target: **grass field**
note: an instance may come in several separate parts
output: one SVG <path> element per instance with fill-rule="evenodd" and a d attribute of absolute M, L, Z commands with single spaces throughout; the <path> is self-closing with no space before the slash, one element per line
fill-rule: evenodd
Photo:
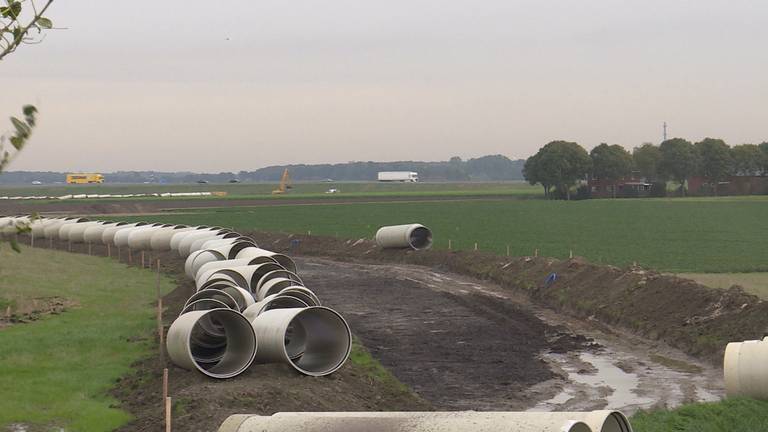
<path fill-rule="evenodd" d="M 289 194 L 272 196 L 271 191 L 277 188 L 277 184 L 266 183 L 216 184 L 144 184 L 60 185 L 20 186 L 0 186 L 0 196 L 60 196 L 70 194 L 116 194 L 219 191 L 227 192 L 225 199 L 286 199 L 321 198 L 327 199 L 357 197 L 384 196 L 437 196 L 498 195 L 543 198 L 542 189 L 523 182 L 460 182 L 412 183 L 345 182 L 316 183 L 295 183 Z M 339 189 L 340 193 L 330 194 L 324 193 L 332 188 Z M 202 197 L 200 199 L 220 199 L 222 198 Z M 167 200 L 172 198 L 158 198 Z"/>
<path fill-rule="evenodd" d="M 480 250 L 504 254 L 508 244 L 512 255 L 533 255 L 535 248 L 544 256 L 568 257 L 569 250 L 594 262 L 624 266 L 633 263 L 669 272 L 743 272 L 768 271 L 768 250 L 763 243 L 768 234 L 768 197 L 757 199 L 692 200 L 680 199 L 555 201 L 539 200 L 463 201 L 411 203 L 379 203 L 300 205 L 206 209 L 123 219 L 140 219 L 193 224 L 218 225 L 243 230 L 258 230 L 325 235 L 355 238 L 372 238 L 378 226 L 416 222 L 424 223 L 433 230 L 436 248 L 447 248 L 449 239 L 454 249 L 473 249 L 476 241 Z"/>
<path fill-rule="evenodd" d="M 0 247 L 0 298 L 7 304 L 18 306 L 35 298 L 58 296 L 77 302 L 77 306 L 59 315 L 52 315 L 35 322 L 14 325 L 0 330 L 0 430 L 6 430 L 9 424 L 20 423 L 33 426 L 30 430 L 54 430 L 101 431 L 112 430 L 131 419 L 129 414 L 112 406 L 117 402 L 107 394 L 117 378 L 129 372 L 131 363 L 148 354 L 151 331 L 155 326 L 153 301 L 155 297 L 155 275 L 149 271 L 126 267 L 109 259 L 27 248 L 20 254 L 12 253 L 6 244 Z M 172 280 L 162 278 L 161 289 L 165 292 L 173 288 Z"/>
<path fill-rule="evenodd" d="M 722 402 L 712 403 L 704 403 L 687 405 L 671 411 L 660 410 L 647 413 L 642 412 L 635 415 L 630 419 L 634 432 L 745 432 L 768 431 L 768 401 L 760 401 L 748 399 L 728 399 Z"/>
<path fill-rule="evenodd" d="M 739 285 L 743 287 L 745 291 L 761 297 L 763 299 L 768 300 L 768 273 L 761 272 L 755 273 L 683 273 L 676 275 L 678 276 L 694 280 L 709 287 L 727 289 L 734 285 Z"/>

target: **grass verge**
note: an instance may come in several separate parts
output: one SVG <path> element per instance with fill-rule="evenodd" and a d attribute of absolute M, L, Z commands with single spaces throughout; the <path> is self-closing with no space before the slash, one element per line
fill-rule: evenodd
<path fill-rule="evenodd" d="M 663 410 L 648 412 L 639 412 L 630 419 L 633 429 L 637 432 L 743 432 L 768 431 L 768 401 L 762 401 L 736 398 L 713 403 L 701 403 L 686 405 L 671 411 Z"/>
<path fill-rule="evenodd" d="M 714 288 L 728 289 L 733 285 L 739 285 L 743 287 L 745 291 L 755 295 L 765 300 L 768 300 L 768 272 L 758 272 L 754 273 L 685 273 L 677 274 L 677 276 L 694 280 L 704 285 Z"/>
<path fill-rule="evenodd" d="M 154 321 L 155 275 L 148 271 L 127 267 L 108 259 L 39 249 L 26 249 L 18 255 L 3 247 L 0 251 L 0 297 L 10 302 L 28 302 L 31 298 L 60 297 L 76 302 L 78 306 L 58 315 L 50 315 L 32 323 L 12 325 L 0 331 L 0 430 L 15 422 L 27 425 L 29 430 L 49 429 L 53 426 L 80 431 L 110 431 L 130 420 L 130 414 L 116 407 L 117 402 L 107 394 L 117 378 L 129 372 L 131 364 L 148 353 Z M 162 293 L 170 291 L 174 285 L 170 279 L 161 278 Z"/>
<path fill-rule="evenodd" d="M 401 382 L 388 370 L 376 360 L 364 346 L 356 339 L 354 339 L 351 353 L 350 354 L 349 361 L 360 368 L 367 376 L 371 380 L 397 391 L 407 392 L 411 392 L 410 388 Z"/>

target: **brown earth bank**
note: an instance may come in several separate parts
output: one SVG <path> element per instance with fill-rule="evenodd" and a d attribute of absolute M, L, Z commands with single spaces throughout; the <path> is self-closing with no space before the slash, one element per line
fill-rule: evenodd
<path fill-rule="evenodd" d="M 578 257 L 567 260 L 539 257 L 506 257 L 479 252 L 434 250 L 427 251 L 381 250 L 373 241 L 365 239 L 350 240 L 313 236 L 258 232 L 245 234 L 258 239 L 264 248 L 296 255 L 328 257 L 337 260 L 368 262 L 386 262 L 426 266 L 493 282 L 507 289 L 524 293 L 537 303 L 580 319 L 596 321 L 607 326 L 629 331 L 645 338 L 661 341 L 686 353 L 715 365 L 720 365 L 727 342 L 761 338 L 768 333 L 768 303 L 736 287 L 726 290 L 710 288 L 692 281 L 637 267 L 623 268 L 592 264 Z M 554 281 L 546 281 L 554 274 Z"/>
<path fill-rule="evenodd" d="M 133 365 L 133 372 L 117 381 L 111 393 L 121 402 L 120 406 L 136 418 L 118 431 L 163 431 L 162 369 L 169 368 L 169 394 L 173 399 L 173 426 L 175 430 L 210 432 L 216 430 L 226 417 L 238 413 L 250 413 L 267 415 L 280 411 L 424 411 L 433 409 L 431 404 L 391 377 L 382 378 L 378 371 L 367 365 L 359 365 L 349 361 L 337 372 L 327 377 L 308 377 L 299 374 L 289 366 L 281 364 L 254 365 L 237 377 L 225 380 L 211 379 L 196 371 L 189 371 L 176 367 L 167 358 L 161 359 L 159 351 Z M 171 323 L 178 315 L 184 303 L 195 290 L 194 283 L 183 274 L 184 260 L 175 253 L 168 252 L 153 255 L 143 254 L 146 267 L 160 259 L 161 272 L 176 279 L 178 288 L 163 297 L 163 324 L 166 332 Z M 100 245 L 70 244 L 56 241 L 53 245 L 55 249 L 80 253 L 107 256 L 107 247 Z M 141 265 L 141 253 L 133 252 L 130 261 L 132 265 Z M 128 263 L 128 256 L 123 249 L 120 262 Z M 38 247 L 48 247 L 50 242 L 40 242 Z M 111 248 L 110 253 L 117 257 L 117 248 Z"/>
<path fill-rule="evenodd" d="M 36 213 L 77 215 L 122 214 L 144 214 L 162 212 L 171 210 L 234 207 L 247 207 L 293 205 L 339 204 L 360 203 L 413 202 L 486 200 L 510 200 L 531 199 L 527 196 L 493 195 L 478 195 L 454 196 L 422 196 L 410 197 L 406 196 L 366 197 L 293 198 L 225 199 L 202 198 L 194 199 L 129 199 L 115 200 L 101 199 L 69 201 L 39 202 L 21 200 L 7 201 L 0 202 L 0 215 L 14 215 Z"/>

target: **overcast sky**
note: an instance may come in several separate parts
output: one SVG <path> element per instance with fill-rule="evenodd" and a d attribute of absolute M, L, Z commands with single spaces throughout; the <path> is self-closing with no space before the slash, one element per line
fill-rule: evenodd
<path fill-rule="evenodd" d="M 623 1 L 563 0 L 305 1 L 214 1 L 170 0 L 143 2 L 92 0 L 57 0 L 49 11 L 55 25 L 68 28 L 50 33 L 41 45 L 24 46 L 0 63 L 0 128 L 10 128 L 6 118 L 27 103 L 37 104 L 41 122 L 30 145 L 9 169 L 78 171 L 149 170 L 236 171 L 287 163 L 345 162 L 355 160 L 445 160 L 454 155 L 466 158 L 499 153 L 523 159 L 553 139 L 573 140 L 589 149 L 603 141 L 631 148 L 647 141 L 660 142 L 663 122 L 668 121 L 670 135 L 696 140 L 706 136 L 721 137 L 731 144 L 768 141 L 768 0 Z"/>

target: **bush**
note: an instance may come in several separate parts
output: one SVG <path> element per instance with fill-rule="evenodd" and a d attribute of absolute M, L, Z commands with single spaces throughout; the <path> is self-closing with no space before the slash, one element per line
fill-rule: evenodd
<path fill-rule="evenodd" d="M 651 190 L 649 194 L 650 197 L 667 197 L 667 186 L 666 182 L 653 182 L 651 186 Z"/>

